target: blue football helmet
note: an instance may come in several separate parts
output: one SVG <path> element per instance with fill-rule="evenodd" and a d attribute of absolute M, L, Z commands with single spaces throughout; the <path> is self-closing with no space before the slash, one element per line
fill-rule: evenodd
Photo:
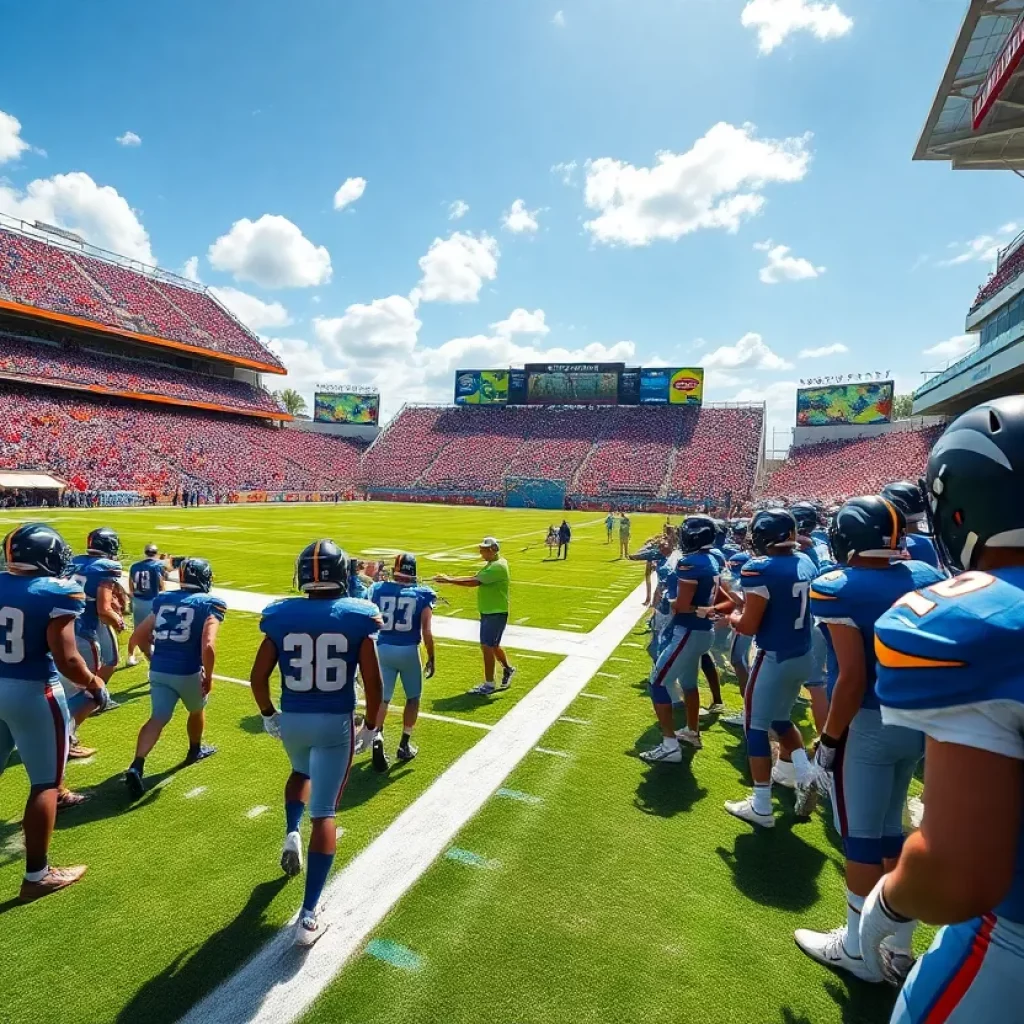
<path fill-rule="evenodd" d="M 926 515 L 926 507 L 925 498 L 920 485 L 907 480 L 887 484 L 881 491 L 881 496 L 898 507 L 903 513 L 908 523 L 921 521 Z"/>
<path fill-rule="evenodd" d="M 875 496 L 864 496 L 851 499 L 844 504 L 834 518 L 829 530 L 829 544 L 835 558 L 841 564 L 847 564 L 853 555 L 880 558 L 898 558 L 905 547 L 906 519 L 900 507 L 886 498 Z"/>
<path fill-rule="evenodd" d="M 750 525 L 750 535 L 752 548 L 758 555 L 767 555 L 769 547 L 794 542 L 796 537 L 797 525 L 793 515 L 785 509 L 775 508 L 757 512 Z"/>
<path fill-rule="evenodd" d="M 341 548 L 330 539 L 321 539 L 306 546 L 297 558 L 295 571 L 296 585 L 303 592 L 326 590 L 347 590 L 349 567 L 349 558 Z"/>
<path fill-rule="evenodd" d="M 788 509 L 796 522 L 798 533 L 804 535 L 808 535 L 819 526 L 818 508 L 810 502 L 803 501 L 794 504 Z"/>
<path fill-rule="evenodd" d="M 101 527 L 89 532 L 87 539 L 87 550 L 89 554 L 99 555 L 111 559 L 117 559 L 120 551 L 120 543 L 118 533 L 109 527 Z"/>
<path fill-rule="evenodd" d="M 748 532 L 750 523 L 750 519 L 735 519 L 732 525 L 732 533 L 734 538 L 742 544 L 746 539 Z"/>
<path fill-rule="evenodd" d="M 727 542 L 728 536 L 728 525 L 724 520 L 714 520 L 715 531 L 714 546 L 720 548 Z"/>
<path fill-rule="evenodd" d="M 924 484 L 932 533 L 942 561 L 954 570 L 975 568 L 985 548 L 1024 549 L 1024 396 L 1013 396 L 986 402 L 961 415 L 951 423 L 930 453 Z"/>
<path fill-rule="evenodd" d="M 396 576 L 401 575 L 415 579 L 417 575 L 417 564 L 415 555 L 407 552 L 403 552 L 395 557 L 393 572 Z"/>
<path fill-rule="evenodd" d="M 680 527 L 680 548 L 685 553 L 691 553 L 714 546 L 717 532 L 717 528 L 714 520 L 706 515 L 689 516 Z"/>
<path fill-rule="evenodd" d="M 179 569 L 179 578 L 183 589 L 196 590 L 207 593 L 211 590 L 214 576 L 212 568 L 207 560 L 200 558 L 190 558 L 183 559 Z"/>
<path fill-rule="evenodd" d="M 3 543 L 3 567 L 29 573 L 40 573 L 47 576 L 60 577 L 70 575 L 72 551 L 59 532 L 44 523 L 29 523 L 21 526 L 7 534 Z"/>

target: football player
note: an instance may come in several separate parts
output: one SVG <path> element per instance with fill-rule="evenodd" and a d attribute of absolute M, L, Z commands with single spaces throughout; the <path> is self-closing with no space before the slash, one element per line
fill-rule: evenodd
<path fill-rule="evenodd" d="M 124 631 L 124 620 L 115 607 L 114 598 L 114 584 L 120 581 L 122 568 L 118 560 L 120 544 L 118 535 L 113 529 L 105 527 L 93 530 L 87 537 L 87 554 L 73 557 L 71 571 L 86 593 L 86 610 L 76 623 L 79 650 L 85 660 L 105 682 L 109 681 L 117 665 L 119 654 L 116 634 Z"/>
<path fill-rule="evenodd" d="M 798 502 L 789 508 L 797 524 L 797 538 L 801 549 L 812 561 L 819 572 L 825 571 L 834 564 L 828 542 L 815 538 L 815 533 L 820 534 L 818 508 L 809 502 Z M 826 669 L 827 647 L 823 632 L 812 619 L 811 634 L 813 665 L 806 686 L 816 731 L 820 734 L 824 727 L 828 711 L 828 702 L 826 690 Z M 785 762 L 779 762 L 776 766 L 777 781 L 791 788 L 795 787 L 795 779 L 791 767 Z"/>
<path fill-rule="evenodd" d="M 901 510 L 883 498 L 871 496 L 851 499 L 838 512 L 831 529 L 831 548 L 841 566 L 818 577 L 811 586 L 811 611 L 825 633 L 828 650 L 829 711 L 815 758 L 815 777 L 807 784 L 832 792 L 836 827 L 843 840 L 847 894 L 847 924 L 825 934 L 801 928 L 794 933 L 797 944 L 812 959 L 870 981 L 860 952 L 859 925 L 864 901 L 886 868 L 894 867 L 903 844 L 902 816 L 911 778 L 925 750 L 922 732 L 882 723 L 875 686 L 874 622 L 903 595 L 942 580 L 940 572 L 922 562 L 902 560 L 906 525 Z M 894 945 L 909 966 L 913 923 L 902 928 Z M 803 787 L 796 798 L 798 815 L 807 796 Z"/>
<path fill-rule="evenodd" d="M 384 721 L 399 677 L 406 699 L 403 715 L 403 733 L 395 755 L 399 761 L 409 762 L 417 755 L 417 749 L 410 742 L 412 732 L 417 720 L 424 678 L 431 679 L 435 671 L 435 649 L 432 631 L 432 610 L 437 600 L 437 594 L 431 587 L 417 584 L 417 564 L 414 554 L 404 553 L 396 556 L 392 580 L 374 583 L 369 598 L 378 609 L 382 622 L 378 644 L 378 655 L 382 679 L 382 697 L 375 721 L 375 732 L 372 743 L 372 760 L 375 771 L 386 772 L 389 767 L 383 736 Z M 421 639 L 426 651 L 426 666 L 421 665 L 419 651 Z"/>
<path fill-rule="evenodd" d="M 144 775 L 145 760 L 172 717 L 179 699 L 188 713 L 186 727 L 189 745 L 184 764 L 191 765 L 216 753 L 216 748 L 203 744 L 205 710 L 212 687 L 218 630 L 226 612 L 226 602 L 210 593 L 213 580 L 212 568 L 205 559 L 186 557 L 179 567 L 180 590 L 159 592 L 153 600 L 151 613 L 134 629 L 130 644 L 143 649 L 150 661 L 151 715 L 139 732 L 134 760 L 125 775 L 125 783 L 134 798 L 141 797 L 145 790 Z"/>
<path fill-rule="evenodd" d="M 754 792 L 741 800 L 726 802 L 725 811 L 759 827 L 773 827 L 775 823 L 772 802 L 773 772 L 769 729 L 779 738 L 780 760 L 792 760 L 797 782 L 811 773 L 801 734 L 791 721 L 793 706 L 800 689 L 808 680 L 812 666 L 809 606 L 810 581 L 818 574 L 812 561 L 799 550 L 794 517 L 783 508 L 759 511 L 750 526 L 751 544 L 756 555 L 742 567 L 740 581 L 744 596 L 743 609 L 732 614 L 732 623 L 737 632 L 754 637 L 758 650 L 745 691 L 746 738 Z"/>
<path fill-rule="evenodd" d="M 744 697 L 748 680 L 751 647 L 753 638 L 742 634 L 732 629 L 732 623 L 730 618 L 731 640 L 729 650 L 729 661 L 737 680 L 740 695 Z M 733 610 L 741 609 L 743 604 L 743 593 L 740 579 L 742 568 L 752 556 L 748 550 L 739 549 L 727 560 L 727 569 L 730 577 L 729 584 L 723 584 L 733 605 Z M 746 722 L 745 711 L 722 717 L 723 724 L 736 727 L 744 727 Z M 743 525 L 742 536 L 745 541 L 747 525 Z"/>
<path fill-rule="evenodd" d="M 335 855 L 337 832 L 334 820 L 349 773 L 353 749 L 356 668 L 360 671 L 365 692 L 367 721 L 376 721 L 383 690 L 375 640 L 382 623 L 376 605 L 346 596 L 349 577 L 348 557 L 334 541 L 323 539 L 308 545 L 298 556 L 295 573 L 297 586 L 308 597 L 283 599 L 266 607 L 259 627 L 264 635 L 250 674 L 251 688 L 268 734 L 283 741 L 292 769 L 285 788 L 286 835 L 281 857 L 281 869 L 289 876 L 300 874 L 303 864 L 300 824 L 308 804 L 312 821 L 304 898 L 296 927 L 296 945 L 311 946 L 323 932 L 320 899 Z M 280 713 L 271 699 L 269 681 L 276 665 L 280 671 L 282 682 Z"/>
<path fill-rule="evenodd" d="M 21 901 L 33 901 L 77 882 L 86 870 L 84 864 L 64 869 L 48 865 L 48 851 L 56 817 L 58 797 L 66 763 L 71 722 L 64 691 L 58 684 L 57 670 L 98 707 L 106 693 L 103 681 L 85 662 L 76 645 L 74 624 L 86 607 L 86 596 L 78 582 L 64 578 L 70 570 L 71 551 L 59 533 L 47 525 L 35 523 L 21 526 L 7 535 L 3 543 L 3 571 L 0 575 L 0 774 L 16 746 L 29 778 L 30 787 L 23 820 L 26 868 L 20 891 Z"/>
<path fill-rule="evenodd" d="M 700 700 L 697 685 L 697 672 L 702 656 L 709 652 L 712 640 L 709 607 L 716 591 L 719 572 L 718 562 L 710 554 L 715 532 L 714 521 L 705 516 L 691 516 L 684 522 L 681 532 L 682 555 L 668 581 L 668 593 L 673 617 L 665 635 L 665 642 L 651 675 L 650 688 L 652 703 L 663 738 L 658 746 L 639 755 L 648 763 L 681 762 L 680 739 L 700 750 L 702 744 L 699 729 Z M 673 700 L 668 687 L 681 689 L 686 708 L 687 725 L 677 732 L 674 728 L 672 709 Z"/>
<path fill-rule="evenodd" d="M 133 564 L 129 571 L 129 593 L 131 598 L 133 621 L 136 628 L 150 615 L 153 598 L 164 589 L 168 570 L 166 564 L 158 558 L 158 548 L 156 544 L 151 543 L 146 545 L 144 552 L 145 558 Z M 128 656 L 127 665 L 132 668 L 140 662 L 130 639 L 128 646 Z"/>
<path fill-rule="evenodd" d="M 914 918 L 945 926 L 905 982 L 891 1019 L 898 1024 L 940 1019 L 951 1024 L 988 1024 L 1019 1019 L 1024 1003 L 1024 661 L 1020 654 L 1024 605 L 1024 396 L 987 401 L 955 419 L 931 451 L 924 484 L 933 536 L 944 567 L 961 575 L 905 596 L 876 622 L 877 692 L 884 723 L 920 730 L 926 735 L 925 776 L 926 810 L 921 829 L 907 839 L 898 863 L 877 883 L 864 905 L 859 936 L 865 967 L 878 978 L 885 964 L 882 943 Z"/>
<path fill-rule="evenodd" d="M 882 496 L 902 510 L 907 523 L 906 547 L 910 558 L 922 561 L 938 569 L 940 563 L 932 538 L 921 530 L 926 521 L 926 512 L 924 496 L 919 485 L 906 480 L 888 484 L 883 488 Z"/>

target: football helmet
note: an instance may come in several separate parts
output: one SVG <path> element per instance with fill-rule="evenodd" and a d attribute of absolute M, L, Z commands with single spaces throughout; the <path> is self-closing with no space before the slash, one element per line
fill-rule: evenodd
<path fill-rule="evenodd" d="M 87 550 L 89 554 L 102 556 L 112 559 L 116 559 L 120 551 L 120 544 L 119 537 L 116 531 L 108 527 L 103 527 L 92 530 L 87 536 Z"/>
<path fill-rule="evenodd" d="M 396 556 L 394 563 L 393 571 L 394 575 L 402 575 L 410 578 L 415 579 L 417 575 L 417 564 L 415 555 L 407 552 L 404 552 Z"/>
<path fill-rule="evenodd" d="M 789 543 L 795 543 L 797 524 L 792 514 L 785 509 L 775 508 L 761 511 L 754 516 L 750 526 L 750 537 L 753 550 L 760 555 L 767 555 L 769 547 Z"/>
<path fill-rule="evenodd" d="M 882 490 L 881 496 L 895 505 L 902 511 L 908 523 L 914 523 L 923 520 L 926 516 L 926 507 L 925 498 L 920 485 L 907 480 L 887 484 Z"/>
<path fill-rule="evenodd" d="M 803 501 L 794 504 L 788 509 L 796 522 L 798 533 L 804 535 L 808 535 L 819 526 L 818 508 L 810 502 Z"/>
<path fill-rule="evenodd" d="M 717 530 L 715 521 L 708 516 L 696 515 L 686 519 L 680 528 L 680 548 L 685 553 L 691 553 L 714 546 Z"/>
<path fill-rule="evenodd" d="M 346 590 L 348 583 L 349 559 L 345 552 L 334 542 L 328 539 L 321 539 L 306 546 L 297 558 L 295 570 L 296 584 L 298 589 L 304 592 L 327 590 Z"/>
<path fill-rule="evenodd" d="M 189 558 L 184 559 L 179 568 L 179 578 L 183 589 L 196 590 L 206 593 L 210 591 L 213 581 L 213 571 L 208 561 L 201 558 Z"/>
<path fill-rule="evenodd" d="M 44 523 L 27 523 L 6 534 L 3 544 L 3 563 L 5 568 L 28 572 L 37 572 L 48 576 L 59 577 L 69 575 L 72 556 L 71 548 L 56 530 Z"/>
<path fill-rule="evenodd" d="M 732 533 L 734 538 L 741 543 L 746 539 L 748 532 L 750 523 L 750 519 L 735 519 L 732 525 Z"/>
<path fill-rule="evenodd" d="M 836 515 L 829 529 L 829 543 L 835 559 L 841 564 L 847 564 L 853 555 L 881 558 L 899 557 L 905 547 L 906 521 L 903 511 L 897 504 L 883 497 L 873 496 L 864 496 L 851 499 L 844 504 Z"/>

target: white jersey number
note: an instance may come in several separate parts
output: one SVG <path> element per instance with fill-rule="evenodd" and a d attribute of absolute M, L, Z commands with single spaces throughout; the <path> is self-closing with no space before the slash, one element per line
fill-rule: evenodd
<path fill-rule="evenodd" d="M 793 598 L 799 598 L 800 602 L 800 608 L 799 613 L 794 623 L 794 630 L 801 630 L 804 626 L 808 610 L 810 582 L 798 582 L 793 584 L 792 591 Z"/>
<path fill-rule="evenodd" d="M 408 632 L 412 630 L 414 625 L 414 617 L 417 603 L 415 598 L 407 597 L 383 596 L 380 606 L 384 632 Z"/>
<path fill-rule="evenodd" d="M 334 692 L 343 688 L 347 681 L 347 664 L 341 656 L 349 651 L 348 637 L 343 634 L 325 633 L 314 638 L 308 634 L 292 633 L 284 636 L 283 645 L 285 652 L 296 654 L 288 662 L 289 674 L 283 674 L 283 682 L 291 691 L 306 692 L 315 689 L 325 692 Z"/>
<path fill-rule="evenodd" d="M 191 636 L 191 628 L 194 618 L 194 609 L 187 606 L 164 606 L 159 611 L 155 625 L 154 640 L 181 643 L 187 643 Z M 178 616 L 178 622 L 174 622 L 174 616 Z"/>
<path fill-rule="evenodd" d="M 2 607 L 0 611 L 0 663 L 15 664 L 22 662 L 25 656 L 24 633 L 24 615 L 21 609 L 13 607 Z"/>

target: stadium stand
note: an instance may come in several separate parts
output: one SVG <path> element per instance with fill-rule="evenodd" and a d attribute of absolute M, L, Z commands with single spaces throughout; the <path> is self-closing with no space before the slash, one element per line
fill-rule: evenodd
<path fill-rule="evenodd" d="M 195 290 L 170 282 L 164 274 L 156 276 L 86 252 L 74 252 L 0 225 L 0 301 L 81 318 L 111 329 L 162 339 L 217 353 L 223 357 L 283 371 L 282 363 L 223 308 L 211 294 L 198 286 Z"/>
<path fill-rule="evenodd" d="M 826 503 L 839 503 L 854 495 L 878 493 L 885 484 L 897 479 L 918 479 L 926 464 L 929 451 L 943 431 L 942 425 L 917 430 L 894 431 L 877 436 L 846 441 L 828 441 L 793 449 L 785 463 L 771 474 L 762 489 L 764 497 L 786 503 L 796 499 L 816 500 Z"/>
<path fill-rule="evenodd" d="M 445 409 L 437 407 L 405 406 L 380 435 L 366 454 L 363 467 L 366 478 L 379 488 L 406 487 L 413 485 L 436 457 L 441 448 L 448 443 L 449 437 L 435 429 Z"/>
<path fill-rule="evenodd" d="M 1021 245 L 1001 262 L 996 270 L 980 289 L 973 303 L 969 312 L 972 313 L 1001 290 L 1021 275 L 1024 270 L 1024 245 Z"/>
<path fill-rule="evenodd" d="M 751 493 L 757 473 L 763 428 L 763 411 L 759 408 L 704 408 L 698 416 L 692 418 L 692 431 L 686 436 L 680 436 L 680 452 L 674 460 L 667 488 L 671 494 L 722 496 L 729 494 L 739 497 Z"/>

